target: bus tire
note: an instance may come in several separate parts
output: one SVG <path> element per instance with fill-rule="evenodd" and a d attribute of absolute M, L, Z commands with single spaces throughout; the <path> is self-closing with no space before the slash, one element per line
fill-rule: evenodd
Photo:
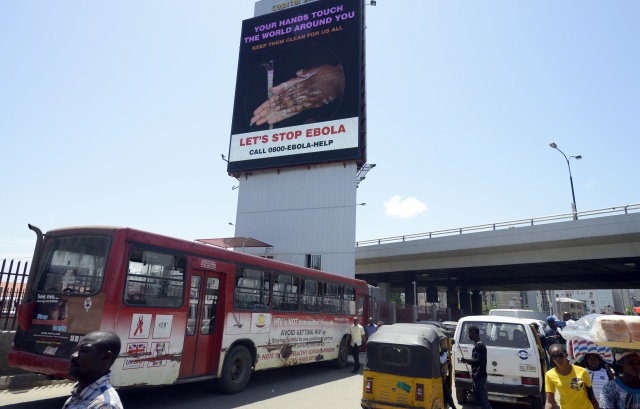
<path fill-rule="evenodd" d="M 347 366 L 347 362 L 349 354 L 349 350 L 346 339 L 348 338 L 344 337 L 341 341 L 338 353 L 338 357 L 332 361 L 333 367 L 339 369 L 343 369 Z"/>
<path fill-rule="evenodd" d="M 456 401 L 457 399 L 458 403 L 463 404 L 467 403 L 467 390 L 458 388 L 456 388 Z"/>
<path fill-rule="evenodd" d="M 242 391 L 248 383 L 251 376 L 252 367 L 251 354 L 245 346 L 241 345 L 238 345 L 233 347 L 225 359 L 221 376 L 221 378 L 217 381 L 221 391 L 228 394 L 234 394 Z"/>

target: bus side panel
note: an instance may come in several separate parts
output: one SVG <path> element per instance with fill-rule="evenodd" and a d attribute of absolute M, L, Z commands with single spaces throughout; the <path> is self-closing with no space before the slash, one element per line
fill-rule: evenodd
<path fill-rule="evenodd" d="M 161 311 L 155 308 L 120 306 L 114 331 L 121 337 L 122 347 L 121 353 L 111 369 L 112 373 L 111 382 L 114 386 L 152 385 L 163 385 L 177 383 L 183 350 L 184 335 L 187 322 L 187 312 L 180 310 Z"/>
<path fill-rule="evenodd" d="M 346 333 L 351 322 L 350 317 L 342 316 L 312 315 L 297 315 L 273 314 L 266 312 L 229 312 L 226 317 L 222 353 L 218 373 L 221 373 L 225 353 L 234 343 L 244 339 L 251 339 L 256 347 L 257 360 L 254 369 L 259 370 L 333 359 L 337 358 L 341 340 Z"/>

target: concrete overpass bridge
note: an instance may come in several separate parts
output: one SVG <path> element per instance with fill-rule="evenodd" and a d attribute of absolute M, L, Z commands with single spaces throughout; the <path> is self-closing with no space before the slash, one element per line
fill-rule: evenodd
<path fill-rule="evenodd" d="M 532 219 L 527 219 L 456 229 L 358 242 L 356 246 L 356 277 L 383 288 L 383 293 L 404 292 L 407 304 L 412 304 L 414 297 L 414 280 L 420 292 L 427 291 L 427 297 L 440 287 L 446 287 L 449 307 L 457 309 L 458 299 L 462 308 L 475 313 L 481 312 L 481 291 L 575 290 L 584 289 L 623 289 L 640 288 L 640 203 L 577 213 L 577 220 L 572 213 Z"/>

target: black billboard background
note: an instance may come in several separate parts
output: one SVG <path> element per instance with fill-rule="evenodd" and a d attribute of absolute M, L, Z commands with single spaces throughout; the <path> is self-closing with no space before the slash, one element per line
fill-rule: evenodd
<path fill-rule="evenodd" d="M 359 117 L 361 110 L 361 83 L 363 43 L 362 38 L 362 0 L 322 0 L 243 21 L 232 124 L 231 135 L 249 133 L 275 133 L 280 128 L 304 124 L 318 123 L 338 119 Z M 268 123 L 262 125 L 250 124 L 254 110 L 268 99 L 267 72 L 264 63 L 274 62 L 273 87 L 296 76 L 296 71 L 324 64 L 335 65 L 342 64 L 345 77 L 345 88 L 343 96 L 324 106 L 307 110 L 275 124 L 270 132 Z M 235 162 L 229 149 L 228 173 L 235 173 L 250 170 L 343 160 L 356 160 L 362 158 L 363 135 L 359 135 L 359 148 L 284 156 Z M 290 33 L 263 39 L 262 32 L 256 32 L 255 27 L 276 22 L 276 27 L 263 32 L 292 27 Z M 313 18 L 312 12 L 321 12 L 341 5 L 344 10 L 335 14 L 354 13 L 354 17 L 338 21 L 333 13 Z M 332 22 L 305 29 L 293 31 L 297 25 L 320 20 L 332 16 Z M 308 20 L 281 26 L 279 22 L 307 14 Z M 306 38 L 269 46 L 270 42 L 291 39 L 304 34 Z M 245 38 L 260 34 L 260 40 L 245 43 Z M 308 34 L 329 29 L 328 33 L 312 36 Z M 253 48 L 265 44 L 265 48 Z M 331 32 L 336 27 L 342 30 Z"/>

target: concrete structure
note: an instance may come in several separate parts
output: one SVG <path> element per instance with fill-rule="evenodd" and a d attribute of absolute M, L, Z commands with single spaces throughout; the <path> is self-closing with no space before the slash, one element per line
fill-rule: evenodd
<path fill-rule="evenodd" d="M 446 236 L 356 247 L 356 276 L 374 285 L 387 284 L 392 292 L 404 292 L 408 303 L 412 303 L 414 280 L 421 293 L 430 287 L 443 287 L 447 289 L 447 303 L 449 307 L 481 312 L 481 306 L 468 300 L 483 291 L 575 290 L 597 288 L 627 289 L 640 287 L 640 212 L 619 215 L 595 217 L 569 221 Z M 548 299 L 541 303 L 548 305 L 553 302 L 549 294 L 541 294 Z"/>

